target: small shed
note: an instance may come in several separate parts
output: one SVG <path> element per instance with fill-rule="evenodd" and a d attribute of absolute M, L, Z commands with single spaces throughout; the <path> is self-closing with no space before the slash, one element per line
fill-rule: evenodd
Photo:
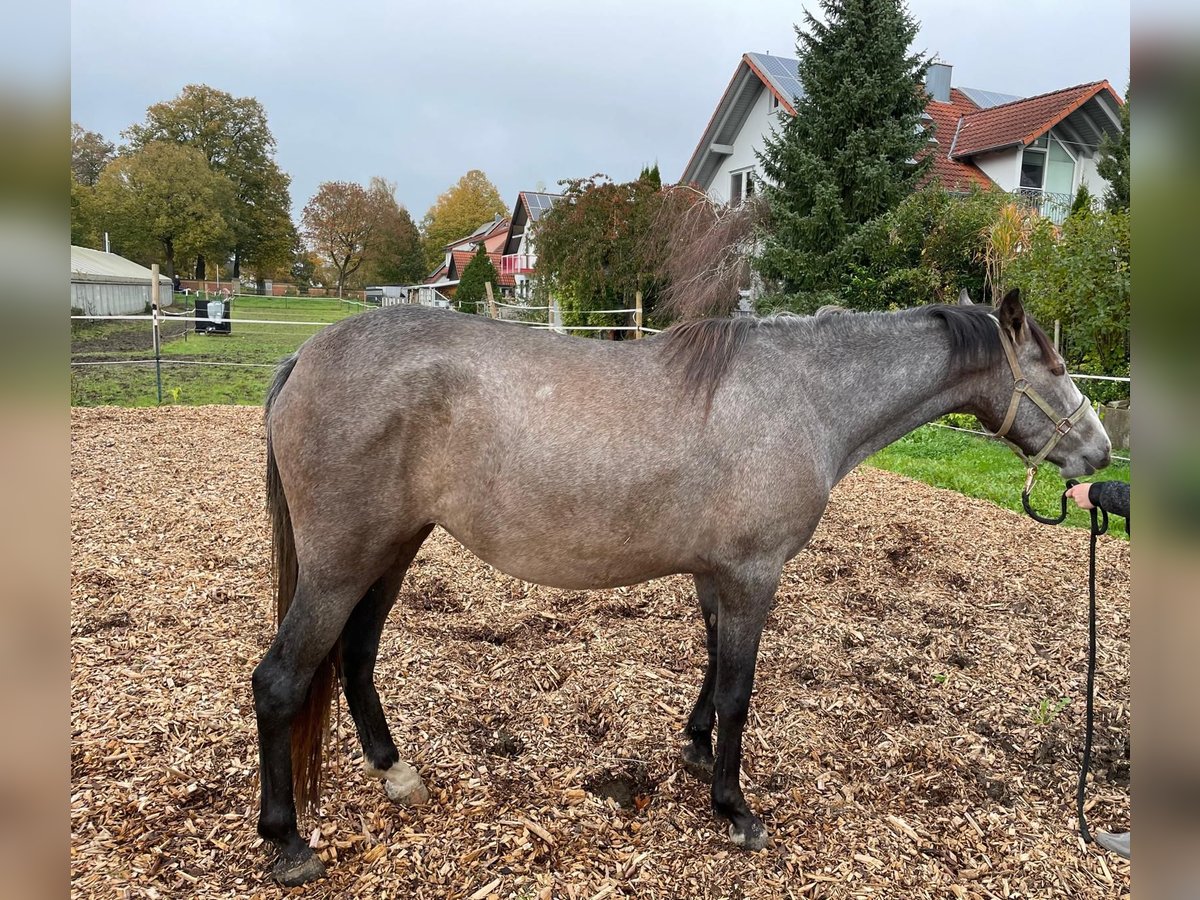
<path fill-rule="evenodd" d="M 132 315 L 142 313 L 151 301 L 152 274 L 150 269 L 115 254 L 76 246 L 71 246 L 71 293 L 70 306 L 86 315 Z M 160 303 L 164 306 L 171 305 L 173 297 L 171 278 L 160 274 Z"/>

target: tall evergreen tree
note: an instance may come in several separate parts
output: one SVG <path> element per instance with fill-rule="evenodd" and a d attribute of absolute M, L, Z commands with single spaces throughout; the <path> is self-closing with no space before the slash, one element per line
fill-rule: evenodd
<path fill-rule="evenodd" d="M 491 281 L 494 293 L 498 288 L 499 276 L 487 253 L 486 248 L 482 242 L 478 246 L 474 256 L 464 269 L 455 292 L 454 298 L 461 311 L 473 313 L 479 312 L 478 303 L 486 299 L 485 283 Z"/>
<path fill-rule="evenodd" d="M 893 208 L 911 192 L 928 164 L 922 153 L 928 139 L 920 119 L 927 101 L 922 84 L 929 59 L 909 49 L 919 27 L 901 0 L 821 0 L 824 22 L 806 11 L 804 27 L 796 26 L 799 78 L 806 94 L 795 101 L 796 114 L 785 121 L 779 133 L 769 136 L 759 160 L 766 183 L 761 187 L 770 208 L 770 224 L 756 263 L 759 272 L 783 293 L 793 295 L 796 307 L 806 310 L 823 302 L 819 292 L 838 290 L 842 246 L 865 223 Z"/>
<path fill-rule="evenodd" d="M 1112 140 L 1106 135 L 1102 141 L 1096 167 L 1098 173 L 1110 183 L 1104 197 L 1105 206 L 1109 211 L 1128 210 L 1130 205 L 1130 109 L 1129 90 L 1127 86 L 1125 102 L 1118 111 L 1122 127 L 1122 135 L 1116 140 Z"/>

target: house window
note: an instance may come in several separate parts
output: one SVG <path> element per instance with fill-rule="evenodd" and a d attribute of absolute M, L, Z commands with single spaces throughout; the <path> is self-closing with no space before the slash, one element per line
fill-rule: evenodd
<path fill-rule="evenodd" d="M 753 196 L 756 188 L 754 172 L 752 168 L 731 173 L 729 206 L 738 206 L 743 200 Z"/>
<path fill-rule="evenodd" d="M 771 112 L 775 112 L 779 110 L 781 106 L 779 96 L 772 91 L 770 91 L 770 98 L 769 102 L 770 104 L 769 108 Z"/>
<path fill-rule="evenodd" d="M 1043 187 L 1046 151 L 1030 148 L 1026 148 L 1023 154 L 1021 166 L 1020 187 L 1039 190 Z"/>
<path fill-rule="evenodd" d="M 1023 150 L 1021 165 L 1020 188 L 1038 190 L 1055 193 L 1068 194 L 1073 191 L 1075 162 L 1074 158 L 1057 139 L 1052 139 L 1047 135 L 1043 135 Z"/>

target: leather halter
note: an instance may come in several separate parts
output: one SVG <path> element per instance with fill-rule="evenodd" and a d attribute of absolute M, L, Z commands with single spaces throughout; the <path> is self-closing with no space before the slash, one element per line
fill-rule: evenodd
<path fill-rule="evenodd" d="M 994 314 L 989 313 L 988 317 L 995 323 L 999 331 L 1000 341 L 1014 378 L 1013 392 L 1006 415 L 1000 428 L 991 435 L 1005 442 L 1027 466 L 1026 494 L 1030 491 L 1039 465 L 1060 441 L 1086 413 L 1090 406 L 1088 399 L 1083 397 L 1078 408 L 1070 415 L 1062 416 L 1037 392 L 1024 376 L 1018 361 L 1016 351 L 1010 338 Z M 1041 450 L 1032 459 L 1016 444 L 1006 437 L 1015 420 L 1022 396 L 1027 397 L 1039 407 L 1055 425 L 1055 430 Z"/>

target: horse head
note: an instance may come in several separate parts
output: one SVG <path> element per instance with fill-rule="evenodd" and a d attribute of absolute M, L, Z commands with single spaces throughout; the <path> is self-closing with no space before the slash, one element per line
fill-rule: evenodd
<path fill-rule="evenodd" d="M 1057 465 L 1063 478 L 1087 476 L 1109 465 L 1112 445 L 1094 409 L 1066 372 L 1065 364 L 1037 324 L 1027 315 L 1017 289 L 1010 291 L 991 315 L 997 326 L 1005 358 L 989 370 L 978 417 L 984 426 L 1011 445 L 1029 466 L 1035 466 L 1045 460 Z M 964 289 L 958 303 L 968 306 L 971 302 Z"/>

